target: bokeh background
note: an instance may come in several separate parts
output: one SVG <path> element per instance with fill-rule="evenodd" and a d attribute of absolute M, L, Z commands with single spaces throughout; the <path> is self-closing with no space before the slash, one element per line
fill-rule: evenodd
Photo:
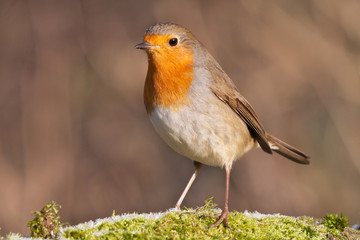
<path fill-rule="evenodd" d="M 311 166 L 297 165 L 277 155 L 268 155 L 259 150 L 252 151 L 236 162 L 232 170 L 230 192 L 230 209 L 320 217 L 328 213 L 344 213 L 352 224 L 360 222 L 360 1 L 318 1 L 314 0 L 294 1 L 208 1 L 172 1 L 160 0 L 156 1 L 34 0 L 30 1 L 0 0 L 0 236 L 11 232 L 29 233 L 26 224 L 32 217 L 31 212 L 54 200 L 62 206 L 60 213 L 62 221 L 73 224 L 110 216 L 115 209 L 116 213 L 162 211 L 173 207 L 193 171 L 192 163 L 169 148 L 156 133 L 147 118 L 142 100 L 143 86 L 147 68 L 146 53 L 134 49 L 135 44 L 141 43 L 144 30 L 153 23 L 169 21 L 188 27 L 215 57 L 253 106 L 268 131 L 311 155 Z M 218 205 L 223 206 L 225 177 L 224 171 L 218 168 L 204 167 L 183 204 L 189 207 L 201 206 L 205 199 L 214 196 Z"/>

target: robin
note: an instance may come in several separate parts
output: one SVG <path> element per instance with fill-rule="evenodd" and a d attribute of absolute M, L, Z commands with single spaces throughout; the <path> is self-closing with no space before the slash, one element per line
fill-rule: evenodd
<path fill-rule="evenodd" d="M 178 210 L 190 187 L 200 171 L 202 164 L 224 168 L 226 173 L 225 203 L 223 209 L 216 222 L 208 227 L 214 227 L 224 223 L 228 228 L 228 198 L 230 173 L 233 163 L 249 150 L 260 147 L 265 152 L 271 155 L 273 151 L 297 163 L 304 164 L 309 164 L 309 156 L 286 143 L 276 138 L 265 131 L 253 109 L 246 99 L 241 95 L 232 81 L 218 63 L 188 29 L 173 23 L 159 23 L 149 27 L 144 33 L 144 42 L 135 46 L 135 48 L 145 50 L 148 57 L 148 69 L 144 89 L 144 102 L 147 113 L 156 131 L 170 147 L 179 153 L 194 161 L 195 170 L 186 187 L 175 206 Z"/>

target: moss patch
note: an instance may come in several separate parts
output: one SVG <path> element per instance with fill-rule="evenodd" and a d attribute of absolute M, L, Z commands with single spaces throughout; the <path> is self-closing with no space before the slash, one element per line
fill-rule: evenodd
<path fill-rule="evenodd" d="M 89 224 L 80 225 L 63 229 L 62 236 L 67 238 L 82 239 L 255 239 L 347 239 L 346 233 L 336 229 L 330 228 L 319 222 L 309 217 L 303 217 L 297 218 L 279 215 L 271 216 L 263 216 L 259 214 L 232 212 L 229 216 L 229 223 L 231 230 L 221 225 L 217 228 L 207 229 L 206 227 L 215 222 L 215 219 L 209 218 L 204 218 L 202 214 L 216 214 L 220 212 L 220 209 L 211 209 L 204 211 L 200 211 L 192 209 L 182 211 L 171 211 L 162 214 L 148 215 L 137 215 L 117 216 Z"/>
<path fill-rule="evenodd" d="M 208 229 L 206 228 L 217 220 L 203 215 L 206 214 L 218 214 L 221 210 L 217 208 L 209 200 L 204 206 L 194 209 L 186 209 L 181 211 L 177 211 L 172 209 L 166 212 L 145 214 L 126 214 L 88 222 L 74 226 L 64 227 L 60 227 L 58 235 L 53 237 L 57 239 L 63 238 L 74 239 L 252 239 L 256 240 L 261 239 L 360 239 L 360 232 L 346 227 L 343 231 L 335 227 L 328 226 L 325 219 L 320 220 L 316 220 L 310 217 L 292 217 L 280 215 L 267 215 L 258 213 L 240 212 L 231 212 L 229 215 L 229 224 L 231 229 L 226 228 L 222 225 L 215 228 Z M 11 234 L 7 236 L 10 239 L 18 239 L 23 237 L 17 234 Z M 332 220 L 337 219 L 333 215 Z"/>
<path fill-rule="evenodd" d="M 52 238 L 58 235 L 61 226 L 65 226 L 65 224 L 60 223 L 60 217 L 58 213 L 61 206 L 55 203 L 56 202 L 51 202 L 43 207 L 40 211 L 36 211 L 32 213 L 35 215 L 34 219 L 28 222 L 28 226 L 30 230 L 31 234 L 31 237 L 40 238 Z"/>

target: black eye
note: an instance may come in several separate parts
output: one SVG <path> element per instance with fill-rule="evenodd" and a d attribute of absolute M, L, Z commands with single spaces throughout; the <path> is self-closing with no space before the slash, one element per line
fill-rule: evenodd
<path fill-rule="evenodd" d="M 169 45 L 172 46 L 176 46 L 178 42 L 178 39 L 177 38 L 173 38 L 169 40 Z"/>

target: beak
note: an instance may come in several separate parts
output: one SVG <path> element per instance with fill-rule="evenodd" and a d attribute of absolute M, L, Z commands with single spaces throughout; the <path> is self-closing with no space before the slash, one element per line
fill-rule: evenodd
<path fill-rule="evenodd" d="M 136 49 L 140 49 L 145 50 L 150 48 L 154 46 L 152 45 L 148 42 L 144 42 L 139 44 L 138 43 L 135 47 Z"/>

